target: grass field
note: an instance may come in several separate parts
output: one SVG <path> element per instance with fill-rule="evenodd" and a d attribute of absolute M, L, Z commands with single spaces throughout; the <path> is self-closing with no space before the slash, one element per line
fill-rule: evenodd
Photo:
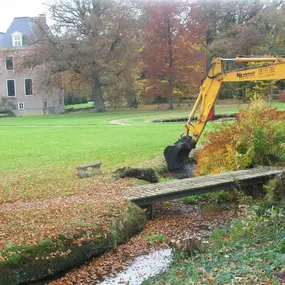
<path fill-rule="evenodd" d="M 77 104 L 67 105 L 65 106 L 65 110 L 74 109 L 81 109 L 93 107 L 95 105 L 92 103 L 80 103 L 82 104 Z"/>
<path fill-rule="evenodd" d="M 103 170 L 107 174 L 119 167 L 128 166 L 149 165 L 149 161 L 161 156 L 166 145 L 175 141 L 183 131 L 183 124 L 153 124 L 149 123 L 124 125 L 110 124 L 111 120 L 122 120 L 126 118 L 133 118 L 134 122 L 138 118 L 150 119 L 157 116 L 157 112 L 123 111 L 98 114 L 91 111 L 60 115 L 37 117 L 22 117 L 2 119 L 0 123 L 0 134 L 3 139 L 0 151 L 1 158 L 0 167 L 1 184 L 0 189 L 0 203 L 58 196 L 68 196 L 92 191 L 89 184 L 98 183 L 93 178 L 78 180 L 75 166 L 100 160 L 103 164 Z M 164 115 L 169 116 L 170 112 L 164 111 Z"/>
<path fill-rule="evenodd" d="M 82 191 L 89 191 L 79 186 L 73 186 L 84 182 L 78 182 L 75 166 L 96 161 L 102 161 L 104 173 L 109 173 L 119 167 L 128 166 L 149 166 L 150 162 L 154 165 L 159 161 L 163 161 L 162 153 L 165 147 L 178 139 L 184 128 L 183 124 L 179 123 L 155 124 L 150 122 L 154 119 L 185 116 L 189 113 L 188 109 L 150 111 L 140 110 L 126 110 L 103 113 L 95 113 L 91 111 L 81 111 L 66 114 L 45 116 L 8 118 L 0 120 L 0 133 L 2 140 L 0 151 L 0 174 L 2 182 L 0 186 L 0 202 L 46 197 L 77 194 L 78 188 Z M 223 107 L 217 106 L 217 113 L 226 112 L 232 112 L 237 110 L 237 106 Z M 278 109 L 285 109 L 285 103 L 278 103 Z M 208 123 L 206 131 L 211 129 L 213 123 Z"/>

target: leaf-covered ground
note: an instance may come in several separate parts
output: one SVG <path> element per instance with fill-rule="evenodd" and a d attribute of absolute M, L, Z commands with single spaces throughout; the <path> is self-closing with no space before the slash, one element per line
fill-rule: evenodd
<path fill-rule="evenodd" d="M 102 181 L 98 181 L 89 190 L 87 194 L 75 195 L 67 198 L 59 197 L 47 199 L 24 202 L 13 203 L 1 205 L 0 210 L 0 250 L 9 245 L 33 245 L 39 243 L 46 238 L 56 238 L 60 233 L 70 237 L 80 230 L 86 230 L 100 224 L 109 213 L 115 214 L 117 208 L 123 201 L 121 197 L 121 192 L 124 184 L 115 183 L 104 185 Z"/>
<path fill-rule="evenodd" d="M 131 238 L 129 242 L 119 246 L 113 251 L 108 252 L 98 258 L 95 258 L 78 268 L 73 270 L 57 280 L 44 282 L 38 284 L 60 285 L 83 284 L 95 284 L 123 269 L 124 267 L 129 265 L 136 256 L 146 254 L 159 248 L 168 247 L 170 240 L 186 237 L 194 233 L 199 236 L 208 235 L 213 228 L 222 226 L 229 220 L 236 216 L 235 212 L 217 209 L 212 211 L 201 211 L 199 208 L 185 205 L 181 202 L 167 202 L 169 203 L 159 204 L 157 208 L 157 216 L 155 220 L 149 222 L 142 232 Z"/>

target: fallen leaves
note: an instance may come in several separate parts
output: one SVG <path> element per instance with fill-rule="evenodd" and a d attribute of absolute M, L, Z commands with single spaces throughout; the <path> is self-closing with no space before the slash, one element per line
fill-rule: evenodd
<path fill-rule="evenodd" d="M 178 239 L 192 235 L 194 233 L 198 236 L 205 236 L 209 235 L 209 231 L 204 230 L 218 225 L 221 226 L 236 214 L 229 211 L 216 211 L 211 214 L 205 214 L 193 206 L 189 206 L 190 210 L 186 212 L 180 201 L 171 203 L 158 204 L 156 208 L 157 212 L 157 216 L 155 220 L 149 221 L 143 231 L 130 239 L 128 242 L 117 247 L 116 250 L 108 252 L 101 256 L 93 259 L 80 267 L 69 272 L 57 280 L 47 283 L 50 285 L 96 284 L 126 267 L 133 261 L 136 256 L 147 254 L 158 249 L 168 247 L 168 244 L 164 242 L 160 243 L 153 243 L 151 245 L 145 237 L 155 233 L 159 233 L 165 236 L 169 242 L 172 239 Z M 90 277 L 93 282 L 88 282 Z"/>
<path fill-rule="evenodd" d="M 112 217 L 118 217 L 120 214 L 120 209 L 125 204 L 121 194 L 123 189 L 129 181 L 110 181 L 110 178 L 104 177 L 99 179 L 94 177 L 93 179 L 78 180 L 77 187 L 82 187 L 86 193 L 69 197 L 57 197 L 46 199 L 37 199 L 24 202 L 20 201 L 16 201 L 13 203 L 7 203 L 0 205 L 0 250 L 9 245 L 34 245 L 40 243 L 46 238 L 55 239 L 60 235 L 70 237 L 81 231 L 87 232 L 86 239 L 88 239 L 88 231 L 98 227 L 102 227 L 102 234 L 108 227 L 107 221 Z"/>

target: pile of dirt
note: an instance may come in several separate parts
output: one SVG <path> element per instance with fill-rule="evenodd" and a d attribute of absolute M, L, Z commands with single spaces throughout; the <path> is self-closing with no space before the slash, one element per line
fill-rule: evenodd
<path fill-rule="evenodd" d="M 121 168 L 117 169 L 114 173 L 116 177 L 121 178 L 129 177 L 136 178 L 138 179 L 147 181 L 151 183 L 157 183 L 159 180 L 159 178 L 156 173 L 154 169 L 150 168 L 139 168 L 123 167 L 125 168 Z"/>

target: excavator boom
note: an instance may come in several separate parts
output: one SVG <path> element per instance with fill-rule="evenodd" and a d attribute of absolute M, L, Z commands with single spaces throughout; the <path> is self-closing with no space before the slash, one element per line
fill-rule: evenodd
<path fill-rule="evenodd" d="M 276 80 L 285 79 L 285 58 L 281 57 L 237 57 L 235 58 L 215 58 L 207 69 L 206 78 L 200 88 L 200 91 L 186 124 L 184 132 L 180 139 L 172 145 L 166 147 L 164 151 L 164 155 L 169 171 L 172 171 L 180 168 L 184 166 L 188 163 L 188 157 L 190 152 L 196 145 L 206 125 L 211 108 L 214 106 L 223 82 L 240 82 L 251 81 Z M 252 63 L 252 65 L 242 68 L 224 71 L 223 66 L 225 62 L 248 63 Z M 200 111 L 196 121 L 192 123 L 192 121 L 199 107 L 200 107 Z"/>

